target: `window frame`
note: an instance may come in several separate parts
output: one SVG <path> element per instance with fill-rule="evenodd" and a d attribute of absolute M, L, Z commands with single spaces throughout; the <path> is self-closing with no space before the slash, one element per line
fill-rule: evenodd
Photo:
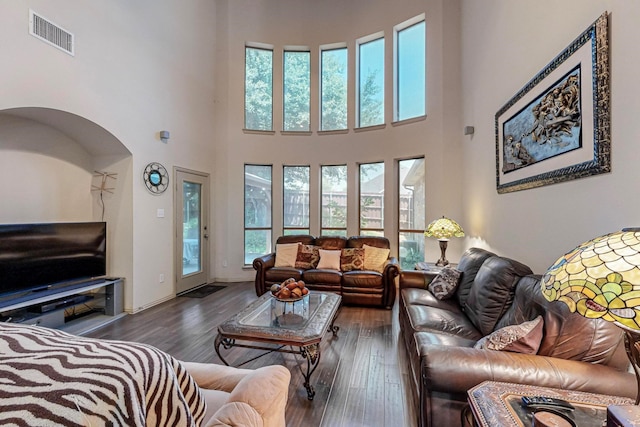
<path fill-rule="evenodd" d="M 283 235 L 292 234 L 310 234 L 310 177 L 311 169 L 310 165 L 283 165 L 282 182 L 282 223 Z M 286 226 L 285 221 L 286 211 L 285 207 L 286 195 L 285 183 L 286 171 L 287 168 L 307 168 L 307 200 L 306 206 L 307 224 L 306 228 Z M 287 231 L 300 231 L 297 233 L 287 233 Z"/>
<path fill-rule="evenodd" d="M 398 24 L 393 27 L 393 123 L 417 120 L 426 117 L 427 111 L 427 58 L 426 54 L 427 48 L 427 32 L 426 15 L 423 13 Z M 400 83 L 399 56 L 400 52 L 399 45 L 399 34 L 403 31 L 423 23 L 425 24 L 424 57 L 424 107 L 423 114 L 409 117 L 400 118 Z"/>
<path fill-rule="evenodd" d="M 349 127 L 349 104 L 348 100 L 349 94 L 348 95 L 349 87 L 349 51 L 346 43 L 333 43 L 335 44 L 321 45 L 319 48 L 319 91 L 318 89 L 319 97 L 318 101 L 319 107 L 319 121 L 318 132 L 320 133 L 341 132 L 348 131 Z M 338 50 L 344 50 L 346 55 L 346 61 L 345 96 L 345 112 L 346 110 L 345 124 L 345 128 L 328 129 L 324 129 L 323 114 L 323 67 L 324 63 L 323 58 L 323 53 Z"/>
<path fill-rule="evenodd" d="M 385 189 L 386 175 L 387 171 L 385 161 L 377 161 L 375 162 L 358 163 L 358 225 L 359 235 L 376 236 L 384 236 L 385 232 L 384 221 L 385 223 L 385 196 L 386 192 Z M 367 227 L 363 227 L 362 224 L 362 167 L 369 165 L 376 165 L 381 163 L 383 170 L 383 189 L 380 209 L 381 213 L 381 228 Z"/>
<path fill-rule="evenodd" d="M 270 236 L 267 242 L 267 253 L 272 252 L 273 228 L 273 164 L 267 164 L 245 163 L 243 169 L 243 249 L 243 265 L 247 266 L 252 264 L 246 264 L 247 251 L 246 253 L 247 245 L 246 237 L 247 235 L 247 231 L 268 231 Z M 246 194 L 247 182 L 246 178 L 247 172 L 247 168 L 252 166 L 263 167 L 269 167 L 271 172 L 271 179 L 270 190 L 271 199 L 269 205 L 269 211 L 270 224 L 269 226 L 247 227 L 246 219 L 247 205 L 247 192 Z"/>
<path fill-rule="evenodd" d="M 399 263 L 402 263 L 402 259 L 401 252 L 402 248 L 400 238 L 401 234 L 418 234 L 422 236 L 421 242 L 423 246 L 423 257 L 418 261 L 424 261 L 424 231 L 427 225 L 425 216 L 426 210 L 427 198 L 426 165 L 425 156 L 417 156 L 413 157 L 403 158 L 396 160 L 396 181 L 397 185 L 396 190 L 396 211 L 397 229 L 396 240 L 398 251 L 398 259 Z M 402 228 L 401 201 L 401 194 L 400 187 L 402 186 L 403 182 L 401 175 L 401 163 L 407 161 L 412 161 L 422 160 L 423 166 L 423 188 L 424 192 L 423 197 L 424 203 L 422 215 L 423 216 L 422 223 L 423 221 L 422 228 Z M 415 211 L 416 211 L 415 202 L 412 210 L 414 213 L 414 217 L 416 216 Z M 413 264 L 410 268 L 414 268 Z"/>
<path fill-rule="evenodd" d="M 385 98 L 386 93 L 385 86 L 386 59 L 385 54 L 386 46 L 385 44 L 386 40 L 384 30 L 370 35 L 357 39 L 355 53 L 356 51 L 355 80 L 355 103 L 356 123 L 355 127 L 359 129 L 383 125 L 385 124 L 386 110 Z M 362 114 L 361 109 L 361 63 L 361 46 L 375 42 L 382 40 L 382 113 L 382 122 L 370 125 L 362 126 L 361 121 Z"/>
<path fill-rule="evenodd" d="M 261 132 L 274 133 L 274 90 L 273 92 L 274 84 L 273 80 L 274 74 L 274 46 L 269 44 L 251 42 L 245 44 L 244 71 L 244 79 L 243 83 L 244 95 L 244 119 L 243 128 L 245 131 L 256 132 Z M 270 111 L 271 115 L 270 122 L 270 129 L 259 129 L 249 128 L 247 125 L 247 53 L 249 49 L 266 51 L 271 52 L 271 104 Z"/>
<path fill-rule="evenodd" d="M 348 180 L 348 166 L 345 162 L 345 164 L 334 164 L 320 165 L 320 194 L 319 192 L 320 200 L 320 213 L 319 217 L 320 221 L 320 235 L 324 235 L 323 231 L 340 231 L 344 230 L 344 234 L 340 234 L 345 236 L 347 236 L 348 224 L 348 216 L 349 208 L 348 193 L 349 189 Z M 323 169 L 330 167 L 345 167 L 345 200 L 346 202 L 344 207 L 345 209 L 345 227 L 324 227 L 323 220 L 323 198 L 324 194 L 323 183 Z"/>
<path fill-rule="evenodd" d="M 305 46 L 286 46 L 283 48 L 282 65 L 282 132 L 289 132 L 298 134 L 303 133 L 311 133 L 311 50 Z M 287 53 L 307 53 L 309 65 L 308 82 L 308 122 L 307 129 L 299 130 L 286 129 L 285 125 L 286 117 L 286 106 L 287 108 L 286 99 L 286 59 Z"/>

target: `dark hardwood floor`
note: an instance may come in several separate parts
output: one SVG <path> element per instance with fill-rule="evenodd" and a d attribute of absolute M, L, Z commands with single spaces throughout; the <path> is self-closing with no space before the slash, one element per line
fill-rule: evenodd
<path fill-rule="evenodd" d="M 244 366 L 252 369 L 269 364 L 280 364 L 289 368 L 292 374 L 286 413 L 287 427 L 348 426 L 384 427 L 415 426 L 417 418 L 409 386 L 408 358 L 399 337 L 397 302 L 393 310 L 345 306 L 340 309 L 335 324 L 341 328 L 336 338 L 327 333 L 321 345 L 321 356 L 319 364 L 311 379 L 317 393 L 313 401 L 308 400 L 300 370 L 306 362 L 299 356 L 283 353 L 271 353 Z M 214 349 L 217 325 L 243 308 L 256 297 L 252 282 L 224 284 L 225 288 L 204 298 L 179 297 L 136 314 L 127 316 L 87 334 L 97 338 L 144 342 L 167 352 L 181 360 L 222 364 Z M 223 353 L 228 362 L 236 365 L 258 353 L 254 349 L 234 348 Z"/>

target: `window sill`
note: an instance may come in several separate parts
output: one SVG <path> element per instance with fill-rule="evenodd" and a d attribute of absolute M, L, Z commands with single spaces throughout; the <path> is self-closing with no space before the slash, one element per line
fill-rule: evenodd
<path fill-rule="evenodd" d="M 280 130 L 280 134 L 284 136 L 308 136 L 312 135 L 312 131 L 283 131 L 285 130 L 281 131 Z"/>
<path fill-rule="evenodd" d="M 399 126 L 418 122 L 425 121 L 427 117 L 426 115 L 421 115 L 423 116 L 419 116 L 399 121 L 392 122 L 391 125 L 394 126 Z"/>
<path fill-rule="evenodd" d="M 275 135 L 275 131 L 261 130 L 256 130 L 246 129 L 242 129 L 243 133 L 248 134 L 268 135 Z"/>
<path fill-rule="evenodd" d="M 386 128 L 386 124 L 382 124 L 378 125 L 375 125 L 363 127 L 354 128 L 354 132 L 358 133 L 361 132 L 373 131 L 377 130 L 381 130 Z"/>
<path fill-rule="evenodd" d="M 349 129 L 341 129 L 339 130 L 319 131 L 318 130 L 318 135 L 330 135 L 343 134 L 347 134 L 349 133 Z"/>

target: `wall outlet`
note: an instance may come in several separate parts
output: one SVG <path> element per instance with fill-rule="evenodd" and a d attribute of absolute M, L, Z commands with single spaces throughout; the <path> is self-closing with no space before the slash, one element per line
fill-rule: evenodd
<path fill-rule="evenodd" d="M 162 272 L 159 276 L 159 282 L 162 283 L 165 281 L 165 276 Z"/>
<path fill-rule="evenodd" d="M 227 260 L 223 260 L 223 263 L 222 264 L 224 268 L 228 267 L 228 263 Z"/>

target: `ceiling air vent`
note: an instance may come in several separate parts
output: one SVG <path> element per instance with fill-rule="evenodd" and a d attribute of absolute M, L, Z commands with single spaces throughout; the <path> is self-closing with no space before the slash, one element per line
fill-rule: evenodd
<path fill-rule="evenodd" d="M 30 10 L 30 18 L 29 20 L 30 34 L 51 45 L 62 50 L 70 55 L 74 56 L 74 35 L 41 16 Z"/>

